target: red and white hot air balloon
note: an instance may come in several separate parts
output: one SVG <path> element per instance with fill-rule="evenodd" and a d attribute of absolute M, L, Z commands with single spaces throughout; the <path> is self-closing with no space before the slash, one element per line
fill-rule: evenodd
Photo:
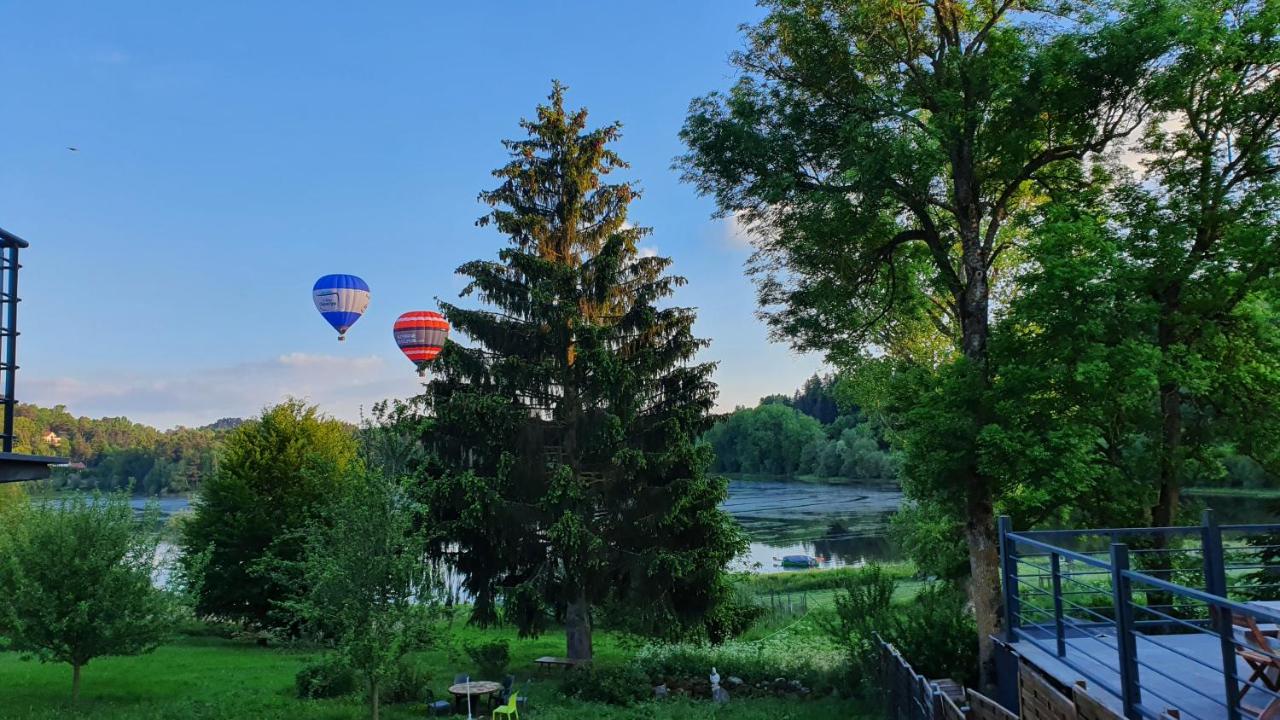
<path fill-rule="evenodd" d="M 434 360 L 441 352 L 445 344 L 450 326 L 444 316 L 439 313 L 431 311 L 411 311 L 401 315 L 394 324 L 394 338 L 399 348 L 419 369 L 419 376 L 425 373 L 424 363 Z"/>

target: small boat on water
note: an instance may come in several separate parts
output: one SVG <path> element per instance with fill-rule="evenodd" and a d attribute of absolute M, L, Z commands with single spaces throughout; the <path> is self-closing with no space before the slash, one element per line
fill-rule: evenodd
<path fill-rule="evenodd" d="M 781 562 L 781 567 L 800 568 L 811 568 L 818 567 L 820 563 L 820 559 L 804 555 L 787 555 L 782 557 Z"/>

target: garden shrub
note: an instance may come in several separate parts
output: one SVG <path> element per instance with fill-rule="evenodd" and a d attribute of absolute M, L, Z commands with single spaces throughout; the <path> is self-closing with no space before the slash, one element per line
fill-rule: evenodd
<path fill-rule="evenodd" d="M 648 645 L 638 651 L 633 662 L 654 684 L 674 681 L 704 683 L 714 666 L 724 680 L 734 675 L 743 680 L 745 685 L 752 686 L 762 683 L 772 683 L 779 678 L 798 681 L 815 694 L 827 694 L 846 685 L 848 665 L 840 649 L 823 641 L 821 637 L 790 635 L 785 629 L 765 639 L 749 642 L 731 641 L 718 645 L 681 643 Z"/>
<path fill-rule="evenodd" d="M 510 663 L 510 656 L 509 643 L 505 640 L 494 640 L 484 642 L 468 644 L 464 648 L 467 655 L 475 665 L 479 677 L 496 679 L 500 679 L 504 674 Z"/>
<path fill-rule="evenodd" d="M 714 644 L 720 644 L 743 634 L 766 614 L 765 608 L 752 602 L 742 601 L 735 596 L 732 600 L 721 603 L 703 621 L 709 641 Z"/>
<path fill-rule="evenodd" d="M 952 584 L 937 583 L 924 587 L 908 607 L 897 608 L 886 639 L 896 646 L 917 672 L 929 678 L 951 678 L 969 687 L 976 687 L 978 680 L 978 659 L 976 651 L 977 630 L 975 621 L 968 609 L 968 600 L 962 589 Z"/>
<path fill-rule="evenodd" d="M 949 677 L 973 688 L 977 680 L 976 625 L 970 612 L 965 594 L 957 585 L 939 582 L 926 585 L 908 605 L 895 607 L 891 601 L 898 581 L 875 565 L 851 577 L 835 599 L 835 616 L 823 624 L 829 636 L 844 648 L 851 669 L 850 688 L 864 693 L 872 689 L 879 675 L 879 639 L 893 644 L 920 674 L 933 678 Z"/>
<path fill-rule="evenodd" d="M 338 697 L 352 693 L 357 689 L 358 681 L 356 675 L 342 657 L 331 654 L 322 657 L 317 661 L 301 668 L 295 677 L 295 686 L 297 697 L 307 699 L 317 699 Z"/>
<path fill-rule="evenodd" d="M 570 670 L 561 685 L 561 692 L 567 697 L 592 702 L 600 702 L 615 705 L 629 706 L 652 697 L 652 688 L 649 677 L 634 664 L 618 666 L 597 666 L 593 664 L 586 664 Z"/>
<path fill-rule="evenodd" d="M 406 658 L 397 664 L 395 672 L 385 680 L 379 690 L 380 702 L 388 704 L 396 704 L 414 702 L 425 700 L 430 677 L 419 665 Z"/>

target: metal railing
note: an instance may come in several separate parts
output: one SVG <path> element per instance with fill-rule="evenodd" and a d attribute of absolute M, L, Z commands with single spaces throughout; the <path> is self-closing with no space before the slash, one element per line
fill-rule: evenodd
<path fill-rule="evenodd" d="M 1159 718 L 1166 709 L 1175 708 L 1186 718 L 1242 718 L 1241 697 L 1246 694 L 1265 707 L 1280 700 L 1276 687 L 1280 668 L 1280 641 L 1264 646 L 1254 641 L 1249 624 L 1280 627 L 1280 604 L 1273 608 L 1250 603 L 1246 598 L 1280 597 L 1280 582 L 1260 582 L 1272 567 L 1266 562 L 1280 545 L 1280 525 L 1218 525 L 1211 510 L 1206 510 L 1200 526 L 1183 527 L 1014 532 L 1007 517 L 1000 518 L 999 533 L 1003 580 L 1006 641 L 1032 645 L 1120 700 L 1126 718 Z M 1238 657 L 1251 669 L 1270 667 L 1261 677 L 1243 678 L 1237 674 Z M 1185 707 L 1192 698 L 1198 712 Z"/>

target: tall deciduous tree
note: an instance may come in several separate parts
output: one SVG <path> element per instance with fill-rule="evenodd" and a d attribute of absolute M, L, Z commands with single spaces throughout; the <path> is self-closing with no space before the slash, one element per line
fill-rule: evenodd
<path fill-rule="evenodd" d="M 300 587 L 262 569 L 264 563 L 298 561 L 302 545 L 296 532 L 337 492 L 358 452 L 353 430 L 338 421 L 322 417 L 316 409 L 294 400 L 264 410 L 260 417 L 238 426 L 228 438 L 215 476 L 205 483 L 192 516 L 182 527 L 183 562 L 201 561 L 203 572 L 191 574 L 198 580 L 196 612 L 232 619 L 256 627 L 292 628 L 293 619 L 275 614 L 277 603 L 295 596 Z"/>
<path fill-rule="evenodd" d="M 12 649 L 33 654 L 42 661 L 68 663 L 72 668 L 72 702 L 79 698 L 82 668 L 98 657 L 151 652 L 166 634 L 173 617 L 170 601 L 151 583 L 159 534 L 159 516 L 153 511 L 136 520 L 127 495 L 121 494 L 89 496 L 81 494 L 0 514 L 0 599 L 0 633 L 9 638 Z"/>
<path fill-rule="evenodd" d="M 359 470 L 344 484 L 307 525 L 302 563 L 305 592 L 299 599 L 284 601 L 289 612 L 332 639 L 338 652 L 365 681 L 372 720 L 379 720 L 380 692 L 387 679 L 392 677 L 407 654 L 430 644 L 439 605 L 440 580 L 428 562 L 424 534 L 417 526 L 421 512 L 404 485 L 376 471 Z"/>
<path fill-rule="evenodd" d="M 1001 381 L 1010 406 L 998 434 L 1006 466 L 1013 457 L 1050 459 L 1058 469 L 1023 461 L 1022 472 L 1056 472 L 1068 466 L 1079 480 L 1076 490 L 1124 492 L 1092 509 L 1122 510 L 1121 522 L 1175 525 L 1182 484 L 1223 473 L 1225 455 L 1238 452 L 1274 469 L 1280 460 L 1280 337 L 1277 333 L 1276 274 L 1280 267 L 1280 55 L 1280 10 L 1271 3 L 1205 2 L 1198 0 L 1171 4 L 1177 34 L 1170 61 L 1147 90 L 1153 112 L 1138 144 L 1141 177 L 1120 176 L 1099 192 L 1057 199 L 1031 233 L 1033 269 L 1021 278 L 1022 291 L 1002 339 Z"/>
<path fill-rule="evenodd" d="M 992 478 L 980 470 L 975 440 L 989 417 L 991 299 L 1021 234 L 1017 214 L 1035 199 L 1035 186 L 1057 183 L 1061 164 L 1101 150 L 1134 127 L 1142 96 L 1135 91 L 1161 47 L 1163 26 L 1143 16 L 1116 21 L 1104 9 L 1021 2 L 882 0 L 771 0 L 767 18 L 747 30 L 749 47 L 734 58 L 741 78 L 728 95 L 714 94 L 695 101 L 682 134 L 691 150 L 681 163 L 698 187 L 757 230 L 752 268 L 759 281 L 760 300 L 776 335 L 803 349 L 820 349 L 836 359 L 862 356 L 871 346 L 933 364 L 961 357 L 951 373 L 962 396 L 972 399 L 958 439 L 970 438 L 961 446 L 943 448 L 948 468 L 915 484 L 917 488 L 958 485 L 965 517 L 964 529 L 984 667 L 987 673 L 1001 613 Z M 944 342 L 921 342 L 922 331 Z M 916 475 L 940 469 L 926 465 Z"/>
<path fill-rule="evenodd" d="M 1128 230 L 1126 254 L 1139 294 L 1154 301 L 1160 413 L 1159 496 L 1150 516 L 1154 526 L 1171 525 L 1178 506 L 1186 442 L 1199 434 L 1187 415 L 1224 415 L 1219 428 L 1233 417 L 1238 430 L 1267 419 L 1274 430 L 1280 412 L 1275 363 L 1266 378 L 1248 356 L 1267 357 L 1256 342 L 1274 320 L 1260 291 L 1273 290 L 1280 263 L 1280 43 L 1280 7 L 1274 3 L 1231 0 L 1179 2 L 1176 61 L 1151 91 L 1158 120 L 1144 139 L 1150 191 L 1138 187 L 1124 200 Z M 1268 443 L 1267 433 L 1245 432 L 1232 439 Z"/>
<path fill-rule="evenodd" d="M 474 621 L 495 620 L 497 597 L 505 597 L 504 612 L 527 633 L 540 631 L 550 613 L 564 618 L 570 658 L 591 658 L 593 607 L 615 602 L 630 608 L 629 617 L 666 630 L 698 625 L 726 591 L 721 570 L 743 547 L 738 529 L 718 505 L 727 495 L 725 482 L 705 476 L 711 453 L 696 440 L 706 428 L 715 393 L 710 364 L 695 362 L 695 353 L 707 343 L 692 336 L 693 311 L 661 304 L 685 280 L 665 274 L 671 260 L 639 253 L 637 243 L 651 231 L 627 223 L 628 206 L 637 193 L 629 183 L 608 181 L 609 174 L 627 166 L 608 146 L 620 135 L 617 123 L 588 130 L 586 110 L 566 110 L 563 87 L 557 84 L 535 119 L 521 122 L 529 137 L 505 142 L 512 160 L 494 173 L 502 184 L 479 197 L 494 209 L 477 224 L 495 227 L 510 239 L 496 259 L 468 262 L 458 271 L 472 280 L 463 294 L 477 294 L 488 310 L 442 305 L 452 325 L 474 341 L 474 346 L 449 345 L 436 367 L 440 373 L 425 398 L 436 416 L 428 439 L 440 463 L 425 487 L 443 552 L 449 552 L 475 598 Z"/>

